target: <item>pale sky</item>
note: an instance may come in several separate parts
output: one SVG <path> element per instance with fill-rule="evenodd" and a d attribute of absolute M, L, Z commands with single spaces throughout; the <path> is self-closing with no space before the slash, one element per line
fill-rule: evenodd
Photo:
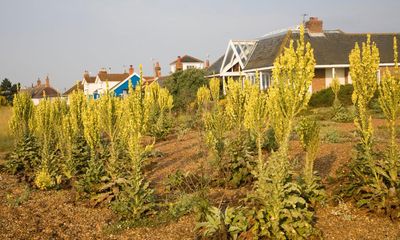
<path fill-rule="evenodd" d="M 168 64 L 178 56 L 188 54 L 203 60 L 209 55 L 211 63 L 224 53 L 229 39 L 252 39 L 272 31 L 296 25 L 301 23 L 303 13 L 318 17 L 324 21 L 324 29 L 340 29 L 346 32 L 400 32 L 400 0 L 343 0 L 329 1 L 325 0 L 299 1 L 280 0 L 276 1 L 263 0 L 95 0 L 0 0 L 0 80 L 8 78 L 13 82 L 21 82 L 22 85 L 29 86 L 39 77 L 43 80 L 48 73 L 52 86 L 63 92 L 81 78 L 85 69 L 95 75 L 101 67 L 111 68 L 112 73 L 122 73 L 125 66 L 134 65 L 136 71 L 140 63 L 144 65 L 144 73 L 152 76 L 152 61 L 160 61 L 162 68 L 162 74 L 166 76 L 169 72 Z"/>

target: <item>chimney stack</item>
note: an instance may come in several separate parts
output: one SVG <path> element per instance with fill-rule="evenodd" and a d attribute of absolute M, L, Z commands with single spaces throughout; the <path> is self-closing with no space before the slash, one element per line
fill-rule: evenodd
<path fill-rule="evenodd" d="M 207 59 L 204 64 L 204 68 L 206 69 L 209 68 L 210 64 L 208 59 Z"/>
<path fill-rule="evenodd" d="M 318 19 L 318 17 L 310 17 L 308 21 L 305 23 L 305 27 L 308 31 L 310 33 L 323 33 L 323 21 Z"/>
<path fill-rule="evenodd" d="M 130 65 L 129 71 L 129 75 L 131 75 L 135 72 L 134 71 L 133 65 Z"/>
<path fill-rule="evenodd" d="M 155 77 L 161 77 L 161 68 L 159 62 L 156 62 L 154 69 L 155 71 Z"/>
<path fill-rule="evenodd" d="M 45 87 L 50 87 L 49 78 L 50 77 L 46 76 L 45 83 Z"/>
<path fill-rule="evenodd" d="M 100 69 L 99 74 L 107 74 L 107 72 L 106 67 L 105 69 L 104 67 Z"/>
<path fill-rule="evenodd" d="M 39 77 L 37 81 L 37 86 L 40 87 L 41 85 L 41 81 Z"/>
<path fill-rule="evenodd" d="M 183 66 L 181 56 L 178 56 L 176 62 L 176 71 L 178 71 L 183 70 Z"/>

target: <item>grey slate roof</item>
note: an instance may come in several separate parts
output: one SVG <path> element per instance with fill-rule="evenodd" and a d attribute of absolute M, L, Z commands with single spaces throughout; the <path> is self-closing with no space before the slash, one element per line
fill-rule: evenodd
<path fill-rule="evenodd" d="M 345 64 L 349 64 L 349 60 L 348 57 L 356 42 L 357 42 L 361 48 L 361 43 L 366 41 L 367 37 L 367 34 L 352 34 L 339 31 L 325 31 L 323 36 L 311 36 L 305 33 L 305 40 L 311 44 L 311 46 L 314 50 L 314 55 L 317 65 Z M 291 39 L 295 40 L 299 38 L 299 33 L 289 31 L 284 34 L 263 39 L 258 40 L 257 45 L 252 55 L 246 65 L 244 70 L 248 70 L 253 69 L 272 66 L 275 59 L 282 51 L 284 46 L 288 46 Z M 393 37 L 396 36 L 400 40 L 400 33 L 379 33 L 375 34 L 371 34 L 371 41 L 376 43 L 380 53 L 380 63 L 393 63 Z"/>
<path fill-rule="evenodd" d="M 223 55 L 219 58 L 211 65 L 207 69 L 207 74 L 211 75 L 215 74 L 219 74 L 220 73 L 220 69 L 224 58 L 225 54 Z"/>

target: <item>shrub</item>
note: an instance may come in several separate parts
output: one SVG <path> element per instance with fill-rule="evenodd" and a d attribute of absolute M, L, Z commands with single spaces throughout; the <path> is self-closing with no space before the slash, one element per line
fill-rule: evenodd
<path fill-rule="evenodd" d="M 172 95 L 174 99 L 174 109 L 179 111 L 181 110 L 185 110 L 190 104 L 196 100 L 196 95 L 197 91 L 200 87 L 208 84 L 208 79 L 205 78 L 205 70 L 195 69 L 189 69 L 184 71 L 178 71 L 174 73 L 167 79 L 166 79 L 164 84 L 166 88 Z"/>
<path fill-rule="evenodd" d="M 330 87 L 314 93 L 313 93 L 310 99 L 309 104 L 310 107 L 327 107 L 332 106 L 333 103 L 335 98 L 331 87 Z M 338 93 L 338 98 L 342 105 L 345 106 L 350 106 L 352 105 L 352 101 L 351 99 L 353 91 L 353 85 L 351 84 L 341 85 L 339 92 Z"/>

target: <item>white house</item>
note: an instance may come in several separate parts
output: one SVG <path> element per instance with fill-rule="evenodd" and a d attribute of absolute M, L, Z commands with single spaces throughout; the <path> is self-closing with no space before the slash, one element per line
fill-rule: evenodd
<path fill-rule="evenodd" d="M 205 68 L 205 64 L 203 61 L 188 55 L 184 55 L 183 57 L 179 56 L 178 56 L 176 60 L 170 63 L 170 69 L 171 73 L 175 73 L 175 72 L 180 70 L 195 69 L 203 69 Z"/>

